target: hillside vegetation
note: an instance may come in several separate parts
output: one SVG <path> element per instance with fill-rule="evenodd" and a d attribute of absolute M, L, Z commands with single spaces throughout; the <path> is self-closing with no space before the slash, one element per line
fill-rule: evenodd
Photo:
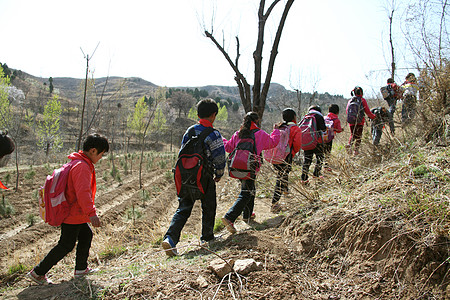
<path fill-rule="evenodd" d="M 177 207 L 172 170 L 179 145 L 178 136 L 171 145 L 168 132 L 150 133 L 143 157 L 143 189 L 139 188 L 139 172 L 140 157 L 137 139 L 119 125 L 114 150 L 96 165 L 97 183 L 96 205 L 104 226 L 96 230 L 88 263 L 102 271 L 82 280 L 73 279 L 73 252 L 50 271 L 49 276 L 55 284 L 48 286 L 35 286 L 23 277 L 53 247 L 59 237 L 59 229 L 43 223 L 38 216 L 37 189 L 51 171 L 65 160 L 65 151 L 72 151 L 77 132 L 77 110 L 72 110 L 62 118 L 62 130 L 72 132 L 66 149 L 47 158 L 38 155 L 32 127 L 24 122 L 21 127 L 19 153 L 32 157 L 15 170 L 11 165 L 0 169 L 0 180 L 12 190 L 2 192 L 0 223 L 0 293 L 4 299 L 450 299 L 450 223 L 449 208 L 450 182 L 449 117 L 445 99 L 434 91 L 418 105 L 418 115 L 412 123 L 402 127 L 398 112 L 395 117 L 397 129 L 395 137 L 385 131 L 379 147 L 372 146 L 369 126 L 365 126 L 361 153 L 357 156 L 349 155 L 344 147 L 348 139 L 348 126 L 335 140 L 330 165 L 332 170 L 324 173 L 324 179 L 313 179 L 308 186 L 300 184 L 301 154 L 290 172 L 289 193 L 282 198 L 283 210 L 275 214 L 270 211 L 276 171 L 266 162 L 257 178 L 256 220 L 248 225 L 240 219 L 236 222 L 237 233 L 230 236 L 219 220 L 234 202 L 239 192 L 239 183 L 226 175 L 217 185 L 218 205 L 216 231 L 217 241 L 208 246 L 200 245 L 201 209 L 197 202 L 178 245 L 180 256 L 168 259 L 160 246 L 161 240 Z M 226 260 L 255 259 L 262 267 L 247 274 L 232 272 L 220 278 L 207 267 L 216 259 Z M 29 87 L 26 106 L 39 119 L 42 115 L 37 105 L 45 90 Z M 103 114 L 95 127 L 111 134 L 112 120 L 126 120 L 125 115 L 111 114 L 112 119 Z M 237 126 L 217 123 L 218 127 L 228 139 Z M 134 95 L 123 99 L 113 92 L 106 99 L 121 99 L 120 103 L 137 101 Z M 179 130 L 180 135 L 193 120 L 181 118 L 184 122 Z M 68 109 L 78 99 L 63 98 Z M 20 172 L 18 188 L 12 187 L 18 171 Z M 104 108 L 119 107 L 104 101 Z M 22 78 L 24 86 L 30 79 Z"/>

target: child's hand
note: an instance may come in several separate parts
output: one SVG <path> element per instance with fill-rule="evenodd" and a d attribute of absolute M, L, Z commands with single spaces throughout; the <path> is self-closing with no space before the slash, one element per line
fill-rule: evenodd
<path fill-rule="evenodd" d="M 100 218 L 99 220 L 98 216 L 95 215 L 95 216 L 90 217 L 90 220 L 93 227 L 100 227 L 101 225 Z"/>

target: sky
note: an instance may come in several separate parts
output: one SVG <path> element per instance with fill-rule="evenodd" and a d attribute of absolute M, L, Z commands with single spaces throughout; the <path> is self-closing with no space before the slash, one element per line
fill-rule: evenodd
<path fill-rule="evenodd" d="M 239 67 L 249 83 L 253 83 L 253 63 L 252 54 L 256 45 L 258 0 L 79 0 L 75 1 L 47 0 L 0 0 L 0 18 L 2 25 L 0 48 L 0 62 L 5 63 L 11 68 L 18 69 L 38 77 L 64 77 L 85 78 L 86 57 L 89 57 L 89 66 L 95 78 L 108 76 L 139 77 L 160 86 L 174 87 L 183 86 L 191 87 L 211 85 L 235 86 L 234 73 L 222 54 L 203 33 L 205 28 L 211 31 L 211 23 L 218 41 L 225 43 L 225 47 L 234 62 L 236 48 L 235 37 L 239 36 L 241 53 Z M 281 84 L 288 89 L 297 89 L 307 92 L 317 91 L 348 96 L 355 85 L 361 86 L 367 94 L 376 93 L 389 76 L 388 17 L 383 0 L 318 0 L 312 1 L 296 0 L 290 10 L 282 35 L 275 64 L 272 82 Z M 285 1 L 283 0 L 275 8 L 266 26 L 263 60 L 263 74 L 265 74 L 269 53 Z M 397 81 L 401 83 L 408 72 L 408 64 L 402 59 L 396 63 L 399 69 Z M 407 50 L 397 46 L 398 57 L 403 57 Z"/>

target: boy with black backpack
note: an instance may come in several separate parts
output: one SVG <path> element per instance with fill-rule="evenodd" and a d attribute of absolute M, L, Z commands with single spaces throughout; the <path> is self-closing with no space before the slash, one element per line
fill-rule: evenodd
<path fill-rule="evenodd" d="M 222 137 L 218 130 L 212 128 L 218 111 L 218 107 L 215 101 L 211 99 L 203 99 L 197 105 L 197 114 L 200 119 L 198 123 L 188 128 L 183 137 L 179 157 L 175 171 L 175 179 L 179 204 L 162 242 L 162 246 L 169 257 L 178 255 L 176 245 L 179 241 L 181 232 L 190 215 L 196 199 L 200 199 L 202 210 L 202 231 L 201 238 L 202 242 L 209 242 L 214 240 L 213 230 L 215 221 L 216 209 L 217 205 L 216 198 L 216 187 L 215 183 L 221 179 L 224 173 L 226 158 Z M 183 166 L 182 164 L 183 158 L 179 158 L 186 154 L 184 161 L 191 161 L 196 160 L 196 166 L 201 165 L 197 170 L 199 176 L 193 176 L 193 181 L 189 178 L 184 178 L 188 173 L 193 164 L 188 163 Z M 192 147 L 196 149 L 185 149 Z"/>
<path fill-rule="evenodd" d="M 389 125 L 391 133 L 394 134 L 395 132 L 395 127 L 393 119 L 394 113 L 396 109 L 396 105 L 397 101 L 398 100 L 402 98 L 403 90 L 403 88 L 397 85 L 394 80 L 393 78 L 388 78 L 387 81 L 387 85 L 383 87 L 380 88 L 383 97 L 387 102 L 389 107 L 388 111 L 390 115 L 389 118 Z"/>
<path fill-rule="evenodd" d="M 376 116 L 376 118 L 372 120 L 371 127 L 371 129 L 373 145 L 377 146 L 379 144 L 384 126 L 386 123 L 390 122 L 390 114 L 386 108 L 384 107 L 377 107 L 370 110 Z"/>
<path fill-rule="evenodd" d="M 315 133 L 314 133 L 316 141 L 313 148 L 309 147 L 305 147 L 304 141 L 302 141 L 302 148 L 304 151 L 304 159 L 301 178 L 303 184 L 308 184 L 308 177 L 309 169 L 313 159 L 314 154 L 317 160 L 316 161 L 315 168 L 313 172 L 313 176 L 319 178 L 324 158 L 324 154 L 323 141 L 322 137 L 327 130 L 320 106 L 314 105 L 308 108 L 308 113 L 300 123 L 299 127 L 302 131 L 302 140 L 306 137 L 310 135 L 309 132 L 305 132 L 302 125 L 307 118 L 311 118 L 314 124 Z"/>

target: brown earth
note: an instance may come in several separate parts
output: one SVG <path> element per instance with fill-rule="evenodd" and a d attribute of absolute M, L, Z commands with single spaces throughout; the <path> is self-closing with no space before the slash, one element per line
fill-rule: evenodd
<path fill-rule="evenodd" d="M 180 256 L 168 259 L 160 246 L 161 239 L 177 206 L 170 168 L 173 163 L 173 153 L 147 159 L 153 162 L 145 164 L 142 182 L 150 197 L 145 197 L 139 187 L 139 176 L 136 170 L 126 176 L 121 168 L 122 182 L 114 181 L 109 174 L 112 165 L 107 158 L 96 165 L 98 186 L 96 202 L 104 227 L 96 229 L 90 257 L 90 265 L 101 270 L 84 280 L 73 280 L 74 256 L 72 252 L 47 274 L 54 284 L 47 286 L 36 286 L 23 276 L 56 244 L 60 230 L 43 223 L 40 219 L 33 225 L 29 225 L 30 214 L 37 215 L 36 189 L 48 173 L 49 167 L 32 167 L 36 173 L 32 179 L 23 179 L 18 192 L 10 191 L 2 194 L 15 207 L 16 214 L 0 219 L 0 254 L 1 280 L 0 293 L 3 299 L 422 299 L 449 299 L 449 240 L 430 233 L 427 243 L 422 242 L 418 229 L 403 223 L 402 216 L 395 211 L 377 205 L 350 208 L 319 196 L 317 191 L 330 187 L 339 189 L 338 173 L 327 173 L 323 181 L 315 180 L 307 187 L 298 185 L 299 167 L 295 166 L 291 176 L 290 194 L 282 198 L 284 206 L 283 212 L 276 214 L 269 212 L 274 178 L 273 172 L 266 163 L 258 178 L 255 211 L 257 215 L 256 221 L 249 226 L 240 219 L 235 223 L 239 233 L 230 236 L 224 229 L 217 233 L 219 239 L 208 248 L 201 248 L 198 240 L 201 227 L 201 211 L 198 201 L 183 231 L 178 248 Z M 207 269 L 209 262 L 218 257 L 229 259 L 251 258 L 263 263 L 263 269 L 244 276 L 233 274 L 219 279 Z M 217 189 L 218 206 L 217 217 L 221 217 L 233 203 L 239 191 L 238 182 L 226 176 L 219 183 Z M 134 221 L 126 217 L 132 207 L 142 215 Z M 25 270 L 14 272 L 9 271 L 12 266 L 24 266 Z M 12 171 L 3 170 L 0 175 L 3 182 L 7 173 Z"/>

